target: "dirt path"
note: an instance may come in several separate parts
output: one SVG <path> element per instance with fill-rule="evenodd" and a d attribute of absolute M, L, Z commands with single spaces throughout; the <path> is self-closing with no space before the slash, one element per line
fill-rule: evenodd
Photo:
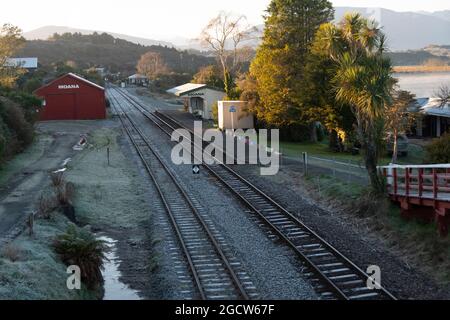
<path fill-rule="evenodd" d="M 6 236 L 15 228 L 25 220 L 27 216 L 35 210 L 44 185 L 48 182 L 50 172 L 61 168 L 63 161 L 74 156 L 76 152 L 72 148 L 79 140 L 81 135 L 89 132 L 96 127 L 99 123 L 89 122 L 56 122 L 45 122 L 37 124 L 37 130 L 39 135 L 35 145 L 31 147 L 33 152 L 26 153 L 13 160 L 9 167 L 17 170 L 11 169 L 0 190 L 0 238 Z M 36 159 L 36 153 L 41 154 Z"/>

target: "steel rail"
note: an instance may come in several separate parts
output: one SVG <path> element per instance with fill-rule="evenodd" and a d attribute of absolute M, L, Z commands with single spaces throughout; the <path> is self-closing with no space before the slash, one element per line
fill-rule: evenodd
<path fill-rule="evenodd" d="M 277 235 L 283 239 L 289 246 L 293 248 L 300 257 L 325 284 L 336 294 L 338 298 L 349 300 L 352 296 L 345 292 L 339 286 L 339 281 L 332 281 L 331 277 L 326 275 L 320 267 L 307 256 L 289 237 L 289 236 L 273 223 L 259 208 L 244 197 L 240 192 L 221 176 L 217 169 L 207 164 L 202 164 L 209 171 L 247 206 L 253 211 L 258 214 L 261 219 L 275 231 Z M 308 233 L 315 241 L 320 243 L 320 248 L 325 247 L 338 261 L 346 266 L 360 278 L 366 281 L 371 279 L 367 274 L 330 244 L 321 237 L 273 199 L 246 179 L 233 170 L 218 159 L 216 159 L 219 163 L 218 167 L 224 169 L 235 178 L 249 188 L 256 194 L 264 199 L 269 204 L 277 209 L 292 222 Z M 154 123 L 170 136 L 171 132 L 167 131 L 158 123 L 153 119 L 155 118 L 160 122 L 166 125 L 172 131 L 178 128 L 182 128 L 188 130 L 193 136 L 194 134 L 191 129 L 187 128 L 174 119 L 158 112 L 150 113 L 137 101 L 128 95 L 120 91 L 123 96 L 128 96 L 128 100 L 139 106 L 134 106 L 139 110 L 150 120 Z M 386 299 L 395 300 L 396 298 L 382 286 L 378 286 L 381 288 L 372 291 L 377 293 L 377 297 Z M 189 137 L 192 141 L 192 137 Z"/>
<path fill-rule="evenodd" d="M 209 240 L 213 245 L 214 249 L 220 258 L 231 278 L 232 282 L 237 290 L 241 298 L 248 300 L 249 298 L 244 287 L 217 241 L 195 206 L 192 202 L 189 196 L 181 186 L 176 177 L 174 176 L 161 157 L 150 144 L 145 136 L 128 114 L 124 113 L 119 115 L 122 123 L 138 153 L 147 171 L 150 175 L 156 186 L 159 194 L 169 215 L 183 249 L 185 255 L 189 263 L 190 268 L 193 274 L 202 299 L 206 299 L 207 297 L 202 287 L 200 278 L 196 270 L 195 264 L 192 259 L 182 234 L 179 228 L 173 213 L 159 184 L 151 169 L 147 163 L 144 156 L 136 143 L 131 137 L 130 129 L 125 125 L 123 117 L 127 119 L 133 128 L 141 137 L 161 165 L 174 183 L 185 199 L 197 220 L 200 224 L 207 235 Z M 113 97 L 118 105 L 121 106 L 116 97 Z"/>

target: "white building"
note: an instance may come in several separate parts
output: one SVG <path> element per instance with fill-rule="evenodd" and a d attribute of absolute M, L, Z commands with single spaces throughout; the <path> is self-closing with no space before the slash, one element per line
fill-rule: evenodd
<path fill-rule="evenodd" d="M 183 97 L 190 113 L 198 115 L 207 120 L 212 119 L 212 114 L 213 106 L 219 101 L 224 99 L 226 95 L 223 91 L 209 87 L 205 84 L 198 84 L 188 83 L 166 91 L 179 97 Z"/>
<path fill-rule="evenodd" d="M 138 85 L 147 86 L 149 82 L 149 80 L 146 76 L 138 74 L 134 74 L 127 78 L 128 83 L 134 85 Z"/>
<path fill-rule="evenodd" d="M 30 70 L 33 70 L 38 68 L 38 58 L 34 57 L 30 57 L 28 58 L 10 58 L 6 60 L 6 65 L 12 67 L 18 67 Z"/>
<path fill-rule="evenodd" d="M 441 106 L 439 99 L 433 98 L 420 98 L 416 100 L 417 103 L 415 107 L 412 111 L 418 112 L 421 116 L 418 120 L 415 129 L 415 134 L 420 137 L 438 137 L 442 136 L 446 132 L 450 132 L 450 106 L 448 103 L 443 106 Z"/>

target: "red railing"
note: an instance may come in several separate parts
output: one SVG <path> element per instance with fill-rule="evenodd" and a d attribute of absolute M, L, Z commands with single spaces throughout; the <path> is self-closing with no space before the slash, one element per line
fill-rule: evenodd
<path fill-rule="evenodd" d="M 444 164 L 440 165 L 433 165 L 405 166 L 393 165 L 380 168 L 386 178 L 387 184 L 387 190 L 390 195 L 396 196 L 413 197 L 443 201 L 450 201 L 450 164 Z"/>

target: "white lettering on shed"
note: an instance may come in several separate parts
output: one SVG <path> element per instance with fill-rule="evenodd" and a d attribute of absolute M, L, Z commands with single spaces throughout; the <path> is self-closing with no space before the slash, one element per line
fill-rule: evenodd
<path fill-rule="evenodd" d="M 60 85 L 59 84 L 58 89 L 79 89 L 79 85 L 77 84 L 71 84 L 69 85 Z"/>

